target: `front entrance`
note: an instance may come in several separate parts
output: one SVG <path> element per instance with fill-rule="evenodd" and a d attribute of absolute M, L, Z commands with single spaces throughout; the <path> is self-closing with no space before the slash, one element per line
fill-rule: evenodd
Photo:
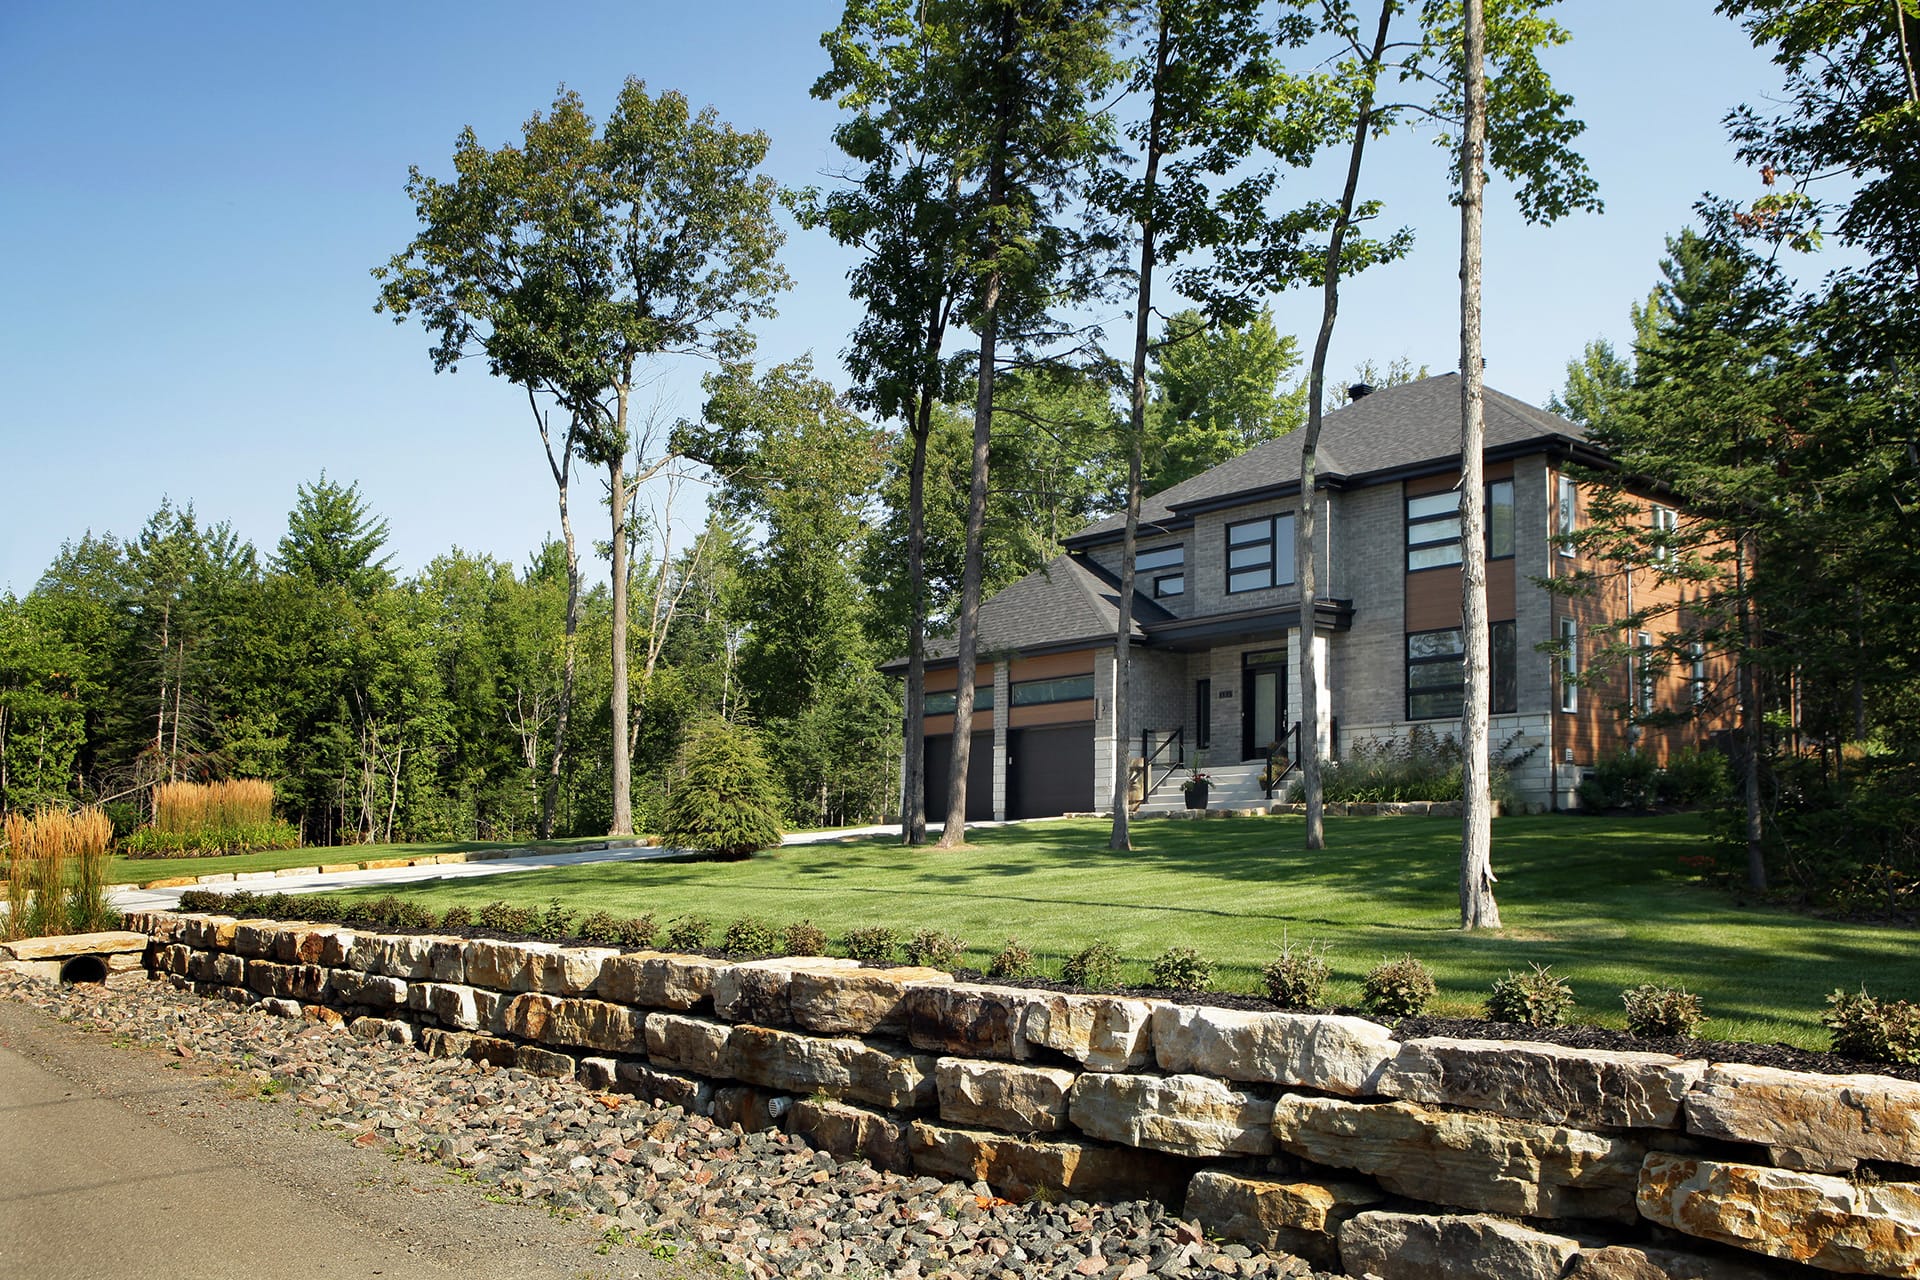
<path fill-rule="evenodd" d="M 1248 653 L 1243 656 L 1242 727 L 1242 760 L 1265 760 L 1271 744 L 1280 742 L 1287 726 L 1286 699 L 1287 650 L 1282 648 Z"/>

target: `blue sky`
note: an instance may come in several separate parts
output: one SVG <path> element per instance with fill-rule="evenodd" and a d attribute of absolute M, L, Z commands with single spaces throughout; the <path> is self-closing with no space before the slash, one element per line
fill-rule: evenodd
<path fill-rule="evenodd" d="M 411 572 L 454 545 L 521 563 L 556 527 L 552 487 L 522 396 L 477 368 L 434 376 L 423 331 L 374 314 L 371 269 L 403 247 L 416 227 L 403 187 L 410 163 L 442 175 L 462 125 L 499 146 L 565 82 L 601 116 L 628 74 L 714 106 L 726 121 L 770 133 L 769 172 L 786 184 L 818 182 L 837 163 L 827 138 L 836 113 L 807 94 L 823 63 L 817 36 L 838 19 L 837 2 L 461 4 L 22 3 L 0 7 L 0 403 L 0 590 L 28 591 L 63 542 L 89 531 L 131 535 L 167 495 L 271 551 L 299 484 L 320 475 L 359 483 L 372 508 L 391 521 L 395 567 Z M 1664 236 L 1684 225 L 1703 190 L 1750 197 L 1754 179 L 1733 161 L 1718 122 L 1730 106 L 1775 91 L 1775 71 L 1706 0 L 1563 4 L 1574 39 L 1550 64 L 1590 127 L 1583 144 L 1608 212 L 1529 229 L 1496 197 L 1486 235 L 1488 383 L 1536 403 L 1560 385 L 1566 360 L 1598 334 L 1626 343 L 1628 307 L 1651 288 Z M 1348 285 L 1332 360 L 1336 378 L 1367 357 L 1452 369 L 1457 349 L 1457 216 L 1447 200 L 1444 154 L 1411 137 L 1378 150 L 1368 184 L 1420 238 L 1412 257 Z M 766 364 L 811 352 L 830 378 L 856 314 L 843 289 L 847 259 L 825 239 L 794 231 L 783 256 L 796 286 L 758 332 Z M 700 366 L 663 369 L 661 410 L 668 418 L 698 414 Z M 1298 292 L 1274 300 L 1281 332 L 1309 333 L 1318 320 L 1317 299 Z M 1291 194 L 1338 192 L 1317 172 L 1289 180 Z"/>

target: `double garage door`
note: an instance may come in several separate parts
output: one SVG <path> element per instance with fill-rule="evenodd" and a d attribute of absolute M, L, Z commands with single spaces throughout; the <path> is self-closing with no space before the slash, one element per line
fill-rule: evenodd
<path fill-rule="evenodd" d="M 1014 729 L 1009 731 L 1007 777 L 1009 818 L 1035 818 L 1094 809 L 1093 760 L 1093 724 L 1081 724 Z M 966 818 L 971 822 L 992 819 L 992 731 L 974 733 L 968 771 Z M 928 736 L 925 746 L 928 820 L 943 820 L 948 802 L 948 776 L 951 763 L 951 735 Z"/>

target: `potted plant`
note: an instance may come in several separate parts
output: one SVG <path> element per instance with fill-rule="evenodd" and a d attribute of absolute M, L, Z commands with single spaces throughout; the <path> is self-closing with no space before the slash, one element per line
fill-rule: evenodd
<path fill-rule="evenodd" d="M 1186 807 L 1190 810 L 1203 810 L 1207 809 L 1210 781 L 1209 775 L 1194 768 L 1181 785 Z"/>

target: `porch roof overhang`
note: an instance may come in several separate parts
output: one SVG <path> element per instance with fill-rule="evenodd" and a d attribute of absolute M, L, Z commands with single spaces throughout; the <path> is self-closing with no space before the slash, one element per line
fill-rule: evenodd
<path fill-rule="evenodd" d="M 1144 628 L 1147 647 L 1186 652 L 1208 649 L 1220 644 L 1282 633 L 1300 627 L 1301 609 L 1297 603 L 1151 624 Z M 1316 600 L 1315 617 L 1317 630 L 1350 631 L 1354 611 L 1350 600 Z"/>

